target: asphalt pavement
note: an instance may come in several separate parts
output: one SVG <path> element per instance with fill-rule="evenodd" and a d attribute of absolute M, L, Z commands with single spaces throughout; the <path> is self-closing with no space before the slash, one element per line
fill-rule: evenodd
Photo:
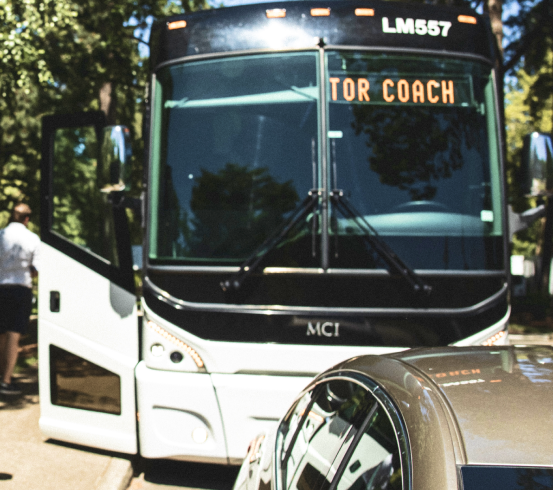
<path fill-rule="evenodd" d="M 129 488 L 146 490 L 150 484 L 160 484 L 165 488 L 181 488 L 185 487 L 200 488 L 226 489 L 231 487 L 231 474 L 225 474 L 204 486 L 199 484 L 198 474 L 206 474 L 205 468 L 187 468 L 186 481 L 162 481 L 171 472 L 159 470 L 164 463 L 160 462 L 144 473 L 138 471 L 133 480 L 133 466 L 131 460 L 122 455 L 64 443 L 47 439 L 41 433 L 38 425 L 39 415 L 38 368 L 33 365 L 19 371 L 14 380 L 23 388 L 23 395 L 17 397 L 0 395 L 0 487 L 4 490 L 20 489 L 31 490 L 123 490 Z M 553 345 L 553 334 L 541 335 L 510 335 L 511 344 L 532 344 Z"/>
<path fill-rule="evenodd" d="M 38 426 L 39 414 L 39 405 L 37 367 L 21 370 L 13 380 L 23 388 L 23 396 L 12 396 L 0 395 L 0 489 L 5 490 L 66 490 L 126 490 L 133 475 L 131 461 L 118 455 L 49 440 L 42 436 Z"/>

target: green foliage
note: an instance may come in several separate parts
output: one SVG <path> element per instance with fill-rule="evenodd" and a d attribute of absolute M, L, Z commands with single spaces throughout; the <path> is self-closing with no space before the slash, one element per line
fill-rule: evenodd
<path fill-rule="evenodd" d="M 507 142 L 508 182 L 510 201 L 516 211 L 520 212 L 536 205 L 536 202 L 530 201 L 523 196 L 518 186 L 522 147 L 524 136 L 534 131 L 552 133 L 553 111 L 553 93 L 549 93 L 547 97 L 539 99 L 540 110 L 532 109 L 539 104 L 534 91 L 535 85 L 540 76 L 550 68 L 543 66 L 537 73 L 529 74 L 521 67 L 516 73 L 516 82 L 507 88 L 505 111 Z M 532 256 L 537 254 L 543 226 L 543 222 L 536 222 L 527 230 L 518 233 L 513 240 L 513 253 L 528 256 Z M 547 58 L 549 64 L 553 59 L 553 52 L 549 51 Z"/>
<path fill-rule="evenodd" d="M 147 78 L 147 63 L 140 56 L 139 46 L 142 42 L 134 33 L 146 28 L 150 19 L 207 7 L 205 0 L 190 0 L 182 5 L 164 0 L 112 0 L 108 2 L 93 0 L 0 0 L 0 228 L 6 224 L 11 210 L 18 201 L 28 202 L 35 212 L 32 218 L 31 229 L 38 232 L 40 144 L 40 131 L 41 117 L 46 114 L 105 109 L 110 123 L 125 124 L 131 128 L 133 136 L 134 169 L 132 179 L 136 195 L 140 193 L 143 144 L 141 131 L 144 96 Z"/>
<path fill-rule="evenodd" d="M 29 203 L 35 212 L 30 228 L 38 232 L 39 197 L 40 127 L 41 117 L 46 114 L 105 108 L 110 122 L 125 124 L 131 128 L 133 136 L 134 168 L 132 180 L 136 196 L 141 189 L 143 141 L 141 132 L 144 95 L 147 78 L 147 63 L 141 58 L 139 48 L 142 42 L 135 34 L 147 28 L 149 19 L 207 8 L 207 0 L 188 0 L 182 4 L 165 0 L 0 0 L 0 227 L 4 227 L 15 203 L 22 201 Z M 513 31 L 512 40 L 505 50 L 505 68 L 524 67 L 517 71 L 518 85 L 509 87 L 507 98 L 508 172 L 509 188 L 513 203 L 518 210 L 526 209 L 529 205 L 519 194 L 515 185 L 523 135 L 533 130 L 551 131 L 551 95 L 553 91 L 553 59 L 551 53 L 553 45 L 553 0 L 506 0 L 498 4 L 518 6 L 506 23 Z M 491 0 L 435 0 L 431 3 L 476 7 L 481 6 L 495 16 L 489 7 Z M 532 248 L 527 241 L 535 241 L 539 227 L 519 237 L 514 249 L 530 252 Z M 427 3 L 427 0 L 411 0 L 415 3 Z M 100 99 L 101 92 L 105 96 L 103 106 Z"/>
<path fill-rule="evenodd" d="M 517 13 L 507 20 L 506 25 L 517 33 L 514 39 L 505 50 L 510 58 L 506 65 L 508 69 L 515 67 L 522 67 L 529 74 L 536 76 L 531 88 L 528 101 L 532 115 L 539 118 L 538 112 L 542 110 L 553 90 L 553 60 L 551 56 L 551 51 L 553 47 L 553 0 L 519 0 L 517 4 L 518 8 Z"/>

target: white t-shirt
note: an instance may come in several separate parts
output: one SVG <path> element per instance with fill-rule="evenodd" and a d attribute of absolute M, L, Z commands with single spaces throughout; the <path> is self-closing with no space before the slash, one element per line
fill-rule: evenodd
<path fill-rule="evenodd" d="M 38 271 L 39 267 L 39 258 L 40 238 L 34 233 L 28 230 L 26 226 L 21 223 L 13 222 L 0 231 L 0 284 L 22 285 L 30 288 L 32 284 L 31 277 L 31 265 Z"/>

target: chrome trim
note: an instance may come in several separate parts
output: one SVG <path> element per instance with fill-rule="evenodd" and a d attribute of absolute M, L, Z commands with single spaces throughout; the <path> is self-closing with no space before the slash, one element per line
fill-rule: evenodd
<path fill-rule="evenodd" d="M 355 276 L 388 277 L 391 275 L 387 269 L 353 269 L 330 268 L 325 271 L 323 268 L 279 267 L 267 267 L 262 270 L 263 274 L 285 274 L 318 275 L 325 274 L 347 276 Z M 170 274 L 184 274 L 190 272 L 213 273 L 230 273 L 238 272 L 240 268 L 236 266 L 163 266 L 150 265 L 146 269 L 153 272 L 162 272 Z M 413 272 L 423 277 L 503 277 L 507 276 L 507 272 L 503 270 L 494 271 L 478 270 L 473 271 L 461 270 L 445 270 L 417 269 Z"/>
<path fill-rule="evenodd" d="M 309 314 L 344 314 L 384 316 L 408 315 L 413 316 L 464 316 L 490 306 L 508 294 L 508 284 L 504 283 L 501 289 L 486 299 L 472 306 L 460 308 L 437 308 L 433 309 L 425 308 L 391 308 L 327 307 L 315 307 L 272 305 L 248 305 L 213 303 L 195 303 L 182 300 L 175 297 L 155 285 L 146 275 L 144 281 L 144 287 L 149 289 L 162 301 L 176 309 L 183 310 L 196 310 L 205 311 L 262 314 L 296 314 L 300 313 Z"/>
<path fill-rule="evenodd" d="M 504 277 L 507 275 L 506 271 L 484 271 L 480 270 L 476 271 L 456 270 L 439 270 L 415 269 L 414 272 L 421 277 L 474 277 Z M 325 273 L 336 275 L 357 276 L 361 275 L 366 276 L 389 276 L 391 275 L 389 271 L 385 269 L 337 269 L 329 268 Z"/>
<path fill-rule="evenodd" d="M 186 273 L 190 272 L 213 273 L 231 273 L 238 272 L 241 268 L 238 266 L 170 266 L 164 266 L 148 265 L 147 270 L 154 272 L 161 272 L 173 274 Z"/>
<path fill-rule="evenodd" d="M 267 267 L 263 269 L 263 274 L 305 274 L 318 275 L 327 273 L 323 268 L 304 268 L 282 267 Z"/>

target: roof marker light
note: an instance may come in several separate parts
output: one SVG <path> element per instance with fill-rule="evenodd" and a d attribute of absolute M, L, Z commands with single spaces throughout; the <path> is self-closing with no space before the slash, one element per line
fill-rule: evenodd
<path fill-rule="evenodd" d="M 358 16 L 374 16 L 375 14 L 374 9 L 368 8 L 356 8 L 355 11 L 355 15 Z"/>
<path fill-rule="evenodd" d="M 178 20 L 180 21 L 169 22 L 167 25 L 168 29 L 171 30 L 180 29 L 185 28 L 187 24 L 185 20 Z"/>
<path fill-rule="evenodd" d="M 310 12 L 312 17 L 317 17 L 321 16 L 322 17 L 331 15 L 330 14 L 330 8 L 312 8 Z"/>
<path fill-rule="evenodd" d="M 280 8 L 276 8 L 274 9 L 267 9 L 266 12 L 266 17 L 269 18 L 282 18 L 286 17 L 286 9 Z"/>
<path fill-rule="evenodd" d="M 475 17 L 466 15 L 459 15 L 458 17 L 458 21 L 462 23 L 475 24 L 477 24 L 477 20 Z"/>

